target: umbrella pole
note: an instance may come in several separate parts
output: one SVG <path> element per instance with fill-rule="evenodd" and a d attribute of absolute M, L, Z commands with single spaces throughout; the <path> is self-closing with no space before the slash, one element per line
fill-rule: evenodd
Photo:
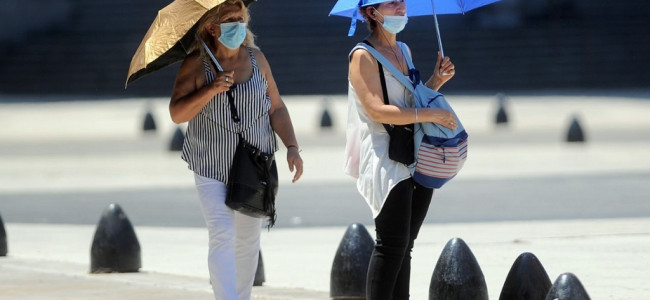
<path fill-rule="evenodd" d="M 433 14 L 435 22 L 435 26 L 438 42 L 439 49 L 443 58 L 445 57 L 441 39 L 437 17 L 436 8 L 435 10 L 434 0 L 431 0 L 432 10 L 433 8 Z"/>
<path fill-rule="evenodd" d="M 201 42 L 205 50 L 210 57 L 214 63 L 216 68 L 217 68 L 217 71 L 221 72 L 225 71 L 223 69 L 214 56 L 211 50 L 203 40 L 201 40 Z"/>

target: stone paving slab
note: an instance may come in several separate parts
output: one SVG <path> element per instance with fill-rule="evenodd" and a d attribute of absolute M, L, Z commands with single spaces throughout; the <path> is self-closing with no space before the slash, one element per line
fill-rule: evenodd
<path fill-rule="evenodd" d="M 125 99 L 114 101 L 78 101 L 47 103 L 0 103 L 0 167 L 0 195 L 35 190 L 54 193 L 169 186 L 183 188 L 192 187 L 191 177 L 177 154 L 166 152 L 164 147 L 176 126 L 167 119 L 167 99 Z M 647 174 L 650 168 L 650 102 L 641 98 L 561 96 L 512 96 L 508 104 L 512 122 L 505 128 L 498 128 L 492 122 L 496 109 L 494 96 L 450 96 L 466 127 L 475 138 L 471 160 L 456 180 L 551 177 L 560 174 Z M 504 279 L 514 259 L 525 250 L 536 254 L 553 280 L 562 272 L 573 272 L 578 276 L 593 299 L 645 299 L 649 296 L 650 260 L 650 218 L 641 218 L 430 224 L 423 227 L 413 255 L 412 299 L 426 299 L 431 272 L 446 241 L 453 237 L 462 237 L 473 251 L 485 274 L 490 298 L 497 299 Z M 89 252 L 94 226 L 7 223 L 10 256 L 0 259 L 0 299 L 36 299 L 40 300 L 79 299 L 211 299 L 205 265 L 206 233 L 204 228 L 137 227 L 136 231 L 143 247 L 143 270 L 135 274 L 88 274 Z M 330 267 L 345 227 L 327 227 L 277 228 L 263 234 L 263 251 L 267 281 L 264 287 L 253 290 L 257 299 L 289 299 L 319 300 L 328 298 Z M 346 110 L 345 97 L 296 96 L 285 97 L 300 139 L 304 135 L 303 155 L 307 163 L 304 181 L 312 183 L 353 183 L 340 172 Z M 578 117 L 587 133 L 588 143 L 568 146 L 562 139 L 573 117 Z M 139 129 L 146 105 L 151 105 L 161 129 L 153 135 L 144 135 Z M 331 110 L 335 124 L 331 131 L 322 131 L 317 124 L 325 106 Z M 280 168 L 281 178 L 290 178 L 286 170 Z M 329 97 L 329 103 L 318 102 Z M 624 192 L 634 192 L 634 186 Z"/>
<path fill-rule="evenodd" d="M 497 299 L 507 274 L 516 257 L 525 251 L 535 254 L 543 265 L 552 281 L 563 272 L 572 272 L 579 278 L 593 299 L 644 299 L 650 292 L 647 280 L 650 276 L 650 218 L 532 221 L 471 223 L 425 224 L 420 232 L 413 255 L 411 289 L 412 299 L 427 299 L 428 287 L 435 264 L 446 242 L 451 238 L 460 237 L 466 242 L 474 254 L 484 274 L 491 299 Z M 93 226 L 8 223 L 6 227 L 9 239 L 9 257 L 0 258 L 0 300 L 5 295 L 21 295 L 33 293 L 36 299 L 80 299 L 97 289 L 130 295 L 128 299 L 151 299 L 145 295 L 149 291 L 163 295 L 178 295 L 180 289 L 188 294 L 188 299 L 199 299 L 209 292 L 206 260 L 207 240 L 205 228 L 135 227 L 142 249 L 143 266 L 140 273 L 88 275 Z M 262 234 L 262 251 L 266 281 L 263 287 L 254 289 L 254 294 L 261 299 L 290 299 L 317 300 L 329 298 L 329 279 L 334 256 L 346 227 L 327 227 L 276 228 Z M 373 232 L 371 225 L 366 225 L 372 236 Z M 33 286 L 32 293 L 25 285 Z M 70 298 L 60 297 L 69 294 Z M 50 290 L 59 292 L 50 294 Z"/>

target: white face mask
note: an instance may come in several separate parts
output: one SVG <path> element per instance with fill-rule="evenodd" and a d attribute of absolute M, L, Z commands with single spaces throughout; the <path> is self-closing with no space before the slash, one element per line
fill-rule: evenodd
<path fill-rule="evenodd" d="M 383 28 L 387 31 L 393 34 L 396 34 L 402 31 L 405 27 L 408 21 L 408 17 L 404 15 L 405 16 L 385 16 L 375 9 L 375 13 L 376 12 L 383 17 L 384 21 L 385 22 L 381 23 Z"/>

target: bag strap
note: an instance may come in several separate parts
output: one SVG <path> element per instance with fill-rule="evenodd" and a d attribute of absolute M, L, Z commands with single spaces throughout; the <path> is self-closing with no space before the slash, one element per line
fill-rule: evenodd
<path fill-rule="evenodd" d="M 386 83 L 385 76 L 381 62 L 377 61 L 378 65 L 378 69 L 382 91 L 384 103 L 385 105 L 389 105 L 389 100 L 387 91 L 387 87 Z M 387 132 L 391 132 L 395 125 L 382 123 L 382 124 Z M 374 47 L 369 41 L 365 40 L 363 42 L 367 44 L 371 47 L 374 48 Z"/>
<path fill-rule="evenodd" d="M 378 69 L 381 83 L 383 96 L 384 98 L 384 102 L 385 104 L 389 104 L 388 97 L 387 88 L 386 86 L 385 75 L 384 73 L 382 64 L 378 62 Z"/>
<path fill-rule="evenodd" d="M 415 69 L 415 67 L 410 56 L 409 50 L 406 45 L 406 44 L 401 42 L 397 42 L 401 49 L 403 55 L 406 61 L 409 68 L 410 69 Z"/>
<path fill-rule="evenodd" d="M 394 66 L 390 62 L 389 60 L 373 47 L 371 45 L 363 43 L 359 43 L 353 48 L 352 52 L 358 49 L 363 49 L 369 52 L 378 62 L 383 64 L 384 66 L 399 82 L 412 92 L 414 92 L 414 87 L 412 82 Z M 404 56 L 409 58 L 406 63 L 409 63 L 409 68 L 411 68 L 412 64 L 410 60 L 410 56 Z M 403 49 L 403 43 L 399 42 L 401 49 Z M 365 46 L 369 45 L 370 47 Z"/>
<path fill-rule="evenodd" d="M 388 98 L 387 89 L 384 72 L 383 71 L 383 66 L 381 62 L 377 61 L 378 65 L 378 68 L 380 79 L 382 90 L 384 102 L 384 104 L 388 105 L 389 103 Z M 363 42 L 374 48 L 374 47 L 369 41 L 365 40 Z"/>
<path fill-rule="evenodd" d="M 229 103 L 229 107 L 231 112 L 231 118 L 234 120 L 232 121 L 238 124 L 240 121 L 240 119 L 238 115 L 238 112 L 235 105 L 234 101 L 234 97 L 231 90 L 227 90 L 226 93 Z"/>

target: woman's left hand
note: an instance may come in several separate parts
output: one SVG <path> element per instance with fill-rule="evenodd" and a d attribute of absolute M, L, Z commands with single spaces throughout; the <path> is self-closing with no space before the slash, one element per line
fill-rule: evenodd
<path fill-rule="evenodd" d="M 287 150 L 287 160 L 290 172 L 294 172 L 294 167 L 295 169 L 295 173 L 292 182 L 294 182 L 298 181 L 301 176 L 303 172 L 303 161 L 299 153 L 300 152 L 298 148 L 294 147 L 289 147 Z"/>
<path fill-rule="evenodd" d="M 451 61 L 449 57 L 442 58 L 441 52 L 438 52 L 437 60 L 433 76 L 434 89 L 438 90 L 439 88 L 452 78 L 455 74 L 455 66 Z"/>

